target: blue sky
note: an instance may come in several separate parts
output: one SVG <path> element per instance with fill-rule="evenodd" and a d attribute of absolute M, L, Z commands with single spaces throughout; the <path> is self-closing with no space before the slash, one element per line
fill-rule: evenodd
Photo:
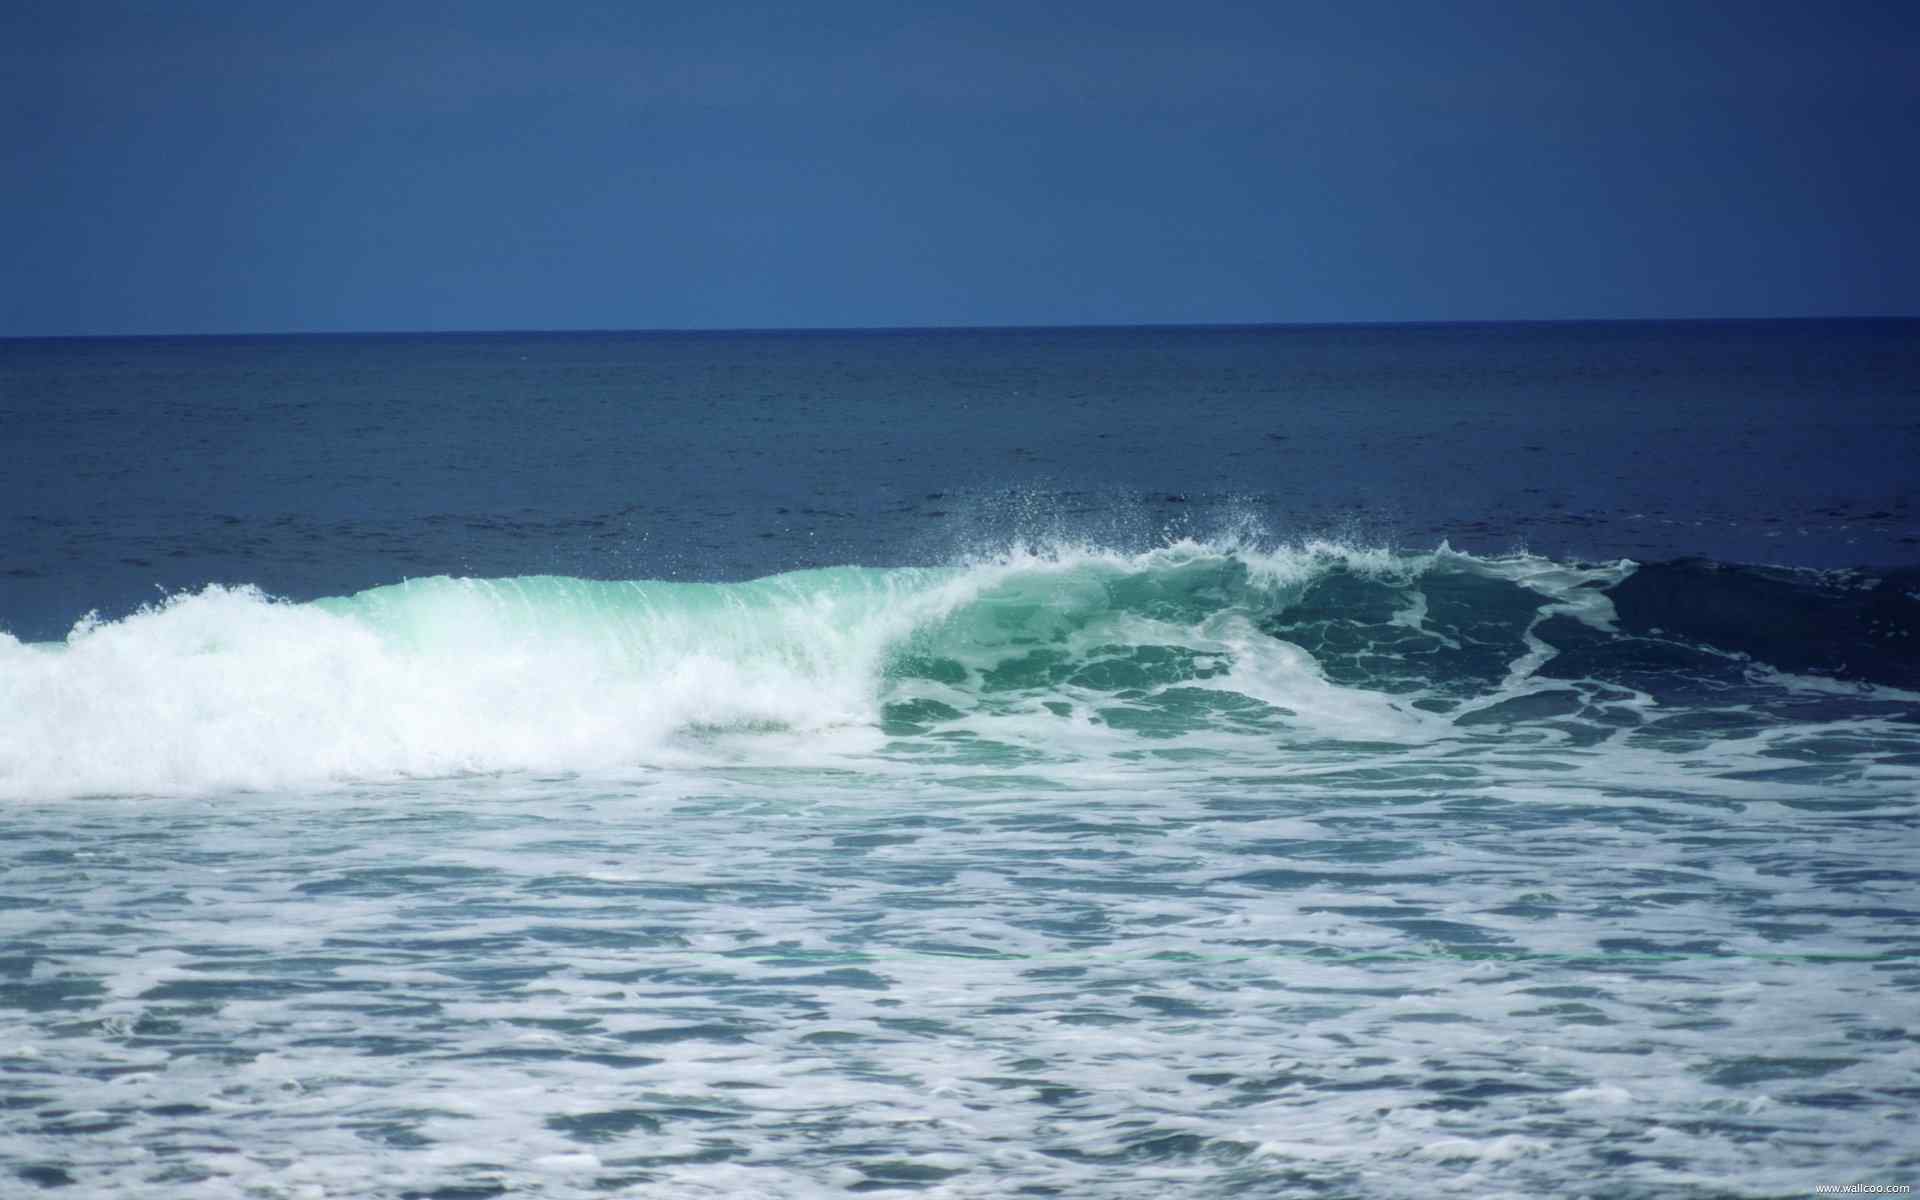
<path fill-rule="evenodd" d="M 390 330 L 769 327 L 1534 319 L 1696 316 L 1920 315 L 1920 4 L 1445 1 L 1310 3 L 716 5 L 448 3 L 290 5 L 223 0 L 9 0 L 0 19 L 0 335 Z"/>

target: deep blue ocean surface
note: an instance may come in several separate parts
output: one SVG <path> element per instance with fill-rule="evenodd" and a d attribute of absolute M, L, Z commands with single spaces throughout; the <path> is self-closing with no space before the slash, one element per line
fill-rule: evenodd
<path fill-rule="evenodd" d="M 1916 1182 L 1920 1148 L 1920 321 L 1301 328 L 490 335 L 0 341 L 0 1193 L 115 1197 L 1064 1196 L 1804 1196 L 1821 1184 Z"/>

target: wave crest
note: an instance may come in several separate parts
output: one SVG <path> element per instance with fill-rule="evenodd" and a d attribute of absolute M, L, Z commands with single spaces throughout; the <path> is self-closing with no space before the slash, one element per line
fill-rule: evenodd
<path fill-rule="evenodd" d="M 1603 680 L 1620 696 L 1659 701 L 1683 679 L 1751 667 L 1741 648 L 1676 637 L 1689 615 L 1687 568 L 1670 564 L 1638 576 L 1634 564 L 1574 565 L 1523 555 L 1484 560 L 1446 548 L 1416 555 L 1323 542 L 1274 547 L 1242 539 L 1176 542 L 1139 554 L 1071 544 L 1027 545 L 947 568 L 827 568 L 726 584 L 555 578 L 416 580 L 298 605 L 247 588 L 207 587 L 112 622 L 82 621 L 62 644 L 26 645 L 0 634 L 0 795 L 19 797 L 263 789 L 344 780 L 518 770 L 584 770 L 671 761 L 709 752 L 726 731 L 786 731 L 869 754 L 911 738 L 972 739 L 1086 750 L 1145 739 L 1238 735 L 1265 743 L 1425 741 L 1525 715 L 1560 717 L 1605 706 L 1568 682 Z M 1716 567 L 1699 593 L 1716 598 L 1708 634 L 1727 643 L 1741 587 L 1820 587 L 1831 612 L 1851 603 L 1883 624 L 1902 591 L 1731 575 Z M 1813 612 L 1798 591 L 1765 611 Z"/>

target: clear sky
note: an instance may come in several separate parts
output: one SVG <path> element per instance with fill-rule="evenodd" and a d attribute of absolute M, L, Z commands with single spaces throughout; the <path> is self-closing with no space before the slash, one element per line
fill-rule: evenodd
<path fill-rule="evenodd" d="M 566 0 L 294 4 L 278 0 L 5 0 L 0 5 L 0 334 L 1346 321 L 1920 314 L 1920 2 L 1509 0 L 1004 3 L 571 3 Z"/>

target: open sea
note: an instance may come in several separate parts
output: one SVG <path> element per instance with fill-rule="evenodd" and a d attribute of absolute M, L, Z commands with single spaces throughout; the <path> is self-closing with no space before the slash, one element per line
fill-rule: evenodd
<path fill-rule="evenodd" d="M 1849 321 L 671 334 L 501 334 L 0 341 L 0 1196 L 143 1198 L 824 1197 L 1803 1197 L 1826 1185 L 1920 1183 L 1920 321 Z"/>

